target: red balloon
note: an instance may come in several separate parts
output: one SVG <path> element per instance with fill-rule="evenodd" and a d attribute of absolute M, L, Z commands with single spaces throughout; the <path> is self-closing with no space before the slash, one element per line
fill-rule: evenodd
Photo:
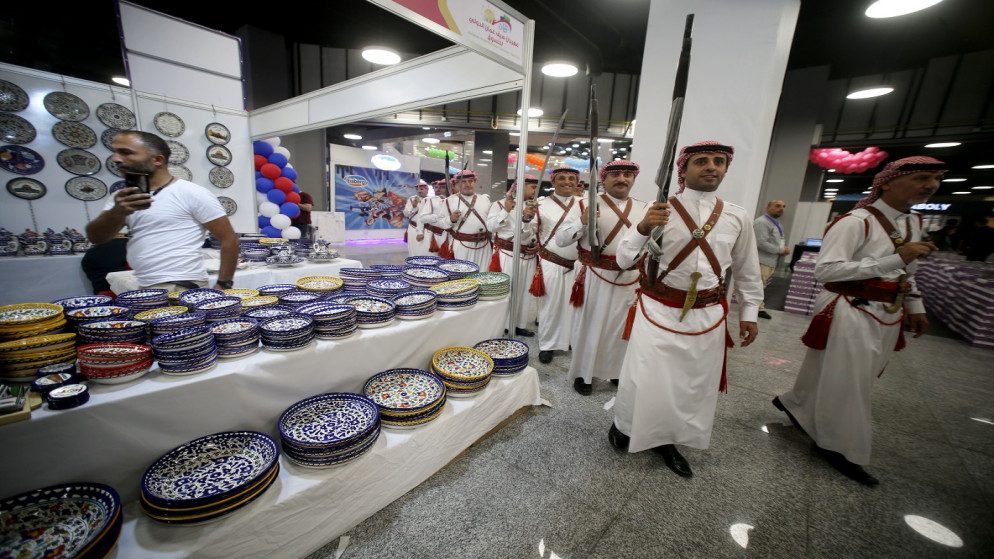
<path fill-rule="evenodd" d="M 276 179 L 281 177 L 281 170 L 276 164 L 267 163 L 263 165 L 259 169 L 264 177 L 268 178 L 275 181 Z"/>
<path fill-rule="evenodd" d="M 299 204 L 301 200 L 299 194 L 291 191 L 287 193 L 286 202 L 297 204 Z"/>
<path fill-rule="evenodd" d="M 292 191 L 294 184 L 292 180 L 286 177 L 280 177 L 275 179 L 274 182 L 275 187 L 278 189 L 288 193 Z"/>
<path fill-rule="evenodd" d="M 255 155 L 254 160 L 255 170 L 261 170 L 262 166 L 268 164 L 268 160 L 266 157 L 259 155 Z"/>

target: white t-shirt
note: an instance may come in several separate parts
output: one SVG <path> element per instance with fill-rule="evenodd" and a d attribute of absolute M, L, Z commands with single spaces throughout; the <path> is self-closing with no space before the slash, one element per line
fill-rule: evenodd
<path fill-rule="evenodd" d="M 146 210 L 137 211 L 127 217 L 126 222 L 130 236 L 127 248 L 127 261 L 134 270 L 140 285 L 144 286 L 173 281 L 207 281 L 208 277 L 201 250 L 206 234 L 205 224 L 226 215 L 217 198 L 205 188 L 188 181 L 178 179 L 154 195 L 151 207 Z M 112 198 L 105 206 L 104 210 L 112 209 L 114 202 Z"/>

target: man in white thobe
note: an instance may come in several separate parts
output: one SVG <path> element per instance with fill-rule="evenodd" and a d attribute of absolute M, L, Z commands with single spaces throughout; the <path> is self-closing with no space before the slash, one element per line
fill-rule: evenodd
<path fill-rule="evenodd" d="M 423 181 L 419 181 L 416 187 L 417 194 L 408 198 L 403 209 L 403 215 L 409 220 L 408 229 L 406 234 L 408 253 L 409 256 L 423 256 L 429 254 L 428 245 L 423 235 L 418 239 L 418 229 L 417 214 L 419 213 L 428 194 L 429 185 Z"/>
<path fill-rule="evenodd" d="M 440 250 L 440 256 L 473 262 L 479 266 L 480 271 L 487 271 L 492 254 L 489 233 L 486 220 L 491 204 L 489 197 L 485 194 L 476 194 L 477 173 L 467 170 L 462 170 L 456 176 L 458 192 L 448 197 L 437 211 L 437 225 L 447 225 L 449 229 L 449 254 L 445 253 L 444 248 Z"/>
<path fill-rule="evenodd" d="M 726 328 L 727 305 L 724 281 L 726 271 L 731 268 L 739 303 L 740 337 L 743 347 L 751 344 L 758 334 L 756 315 L 763 292 L 751 216 L 741 207 L 721 200 L 715 194 L 731 161 L 734 148 L 709 141 L 683 147 L 676 164 L 680 189 L 667 203 L 654 202 L 643 220 L 627 232 L 618 249 L 617 260 L 620 267 L 632 266 L 646 251 L 652 229 L 664 226 L 658 273 L 653 283 L 642 281 L 633 319 L 628 348 L 621 369 L 614 421 L 608 437 L 614 447 L 632 452 L 653 449 L 662 455 L 667 466 L 679 475 L 690 478 L 693 474 L 687 461 L 676 448 L 677 444 L 703 449 L 709 446 L 718 393 L 724 390 L 726 350 L 733 342 Z"/>
<path fill-rule="evenodd" d="M 616 380 L 627 348 L 627 341 L 621 338 L 628 312 L 634 300 L 639 274 L 637 266 L 622 268 L 618 266 L 615 255 L 623 237 L 630 227 L 642 220 L 648 207 L 645 202 L 629 197 L 629 193 L 639 172 L 639 166 L 632 161 L 616 160 L 603 164 L 599 175 L 605 192 L 599 195 L 598 208 L 586 208 L 587 201 L 579 198 L 580 210 L 579 219 L 565 225 L 556 233 L 556 241 L 561 246 L 578 243 L 579 259 L 582 265 L 572 288 L 571 304 L 577 308 L 571 336 L 572 352 L 568 378 L 572 380 L 574 390 L 584 396 L 592 394 L 592 381 L 594 377 L 606 380 Z M 589 214 L 596 211 L 597 233 L 600 250 L 600 256 L 595 258 L 591 251 L 588 232 Z"/>
<path fill-rule="evenodd" d="M 816 452 L 844 475 L 868 486 L 879 482 L 862 467 L 870 462 L 872 436 L 871 401 L 872 382 L 883 372 L 894 350 L 904 347 L 902 326 L 906 316 L 916 339 L 928 328 L 923 302 L 912 278 L 918 261 L 937 248 L 932 242 L 921 242 L 921 215 L 908 212 L 913 205 L 926 202 L 937 189 L 948 166 L 932 157 L 909 157 L 889 163 L 874 179 L 870 195 L 859 202 L 853 211 L 836 219 L 826 231 L 814 276 L 825 285 L 816 300 L 817 313 L 802 340 L 809 347 L 792 390 L 774 399 L 773 404 L 814 440 Z"/>
<path fill-rule="evenodd" d="M 525 174 L 524 206 L 522 213 L 522 221 L 519 239 L 519 264 L 517 272 L 511 281 L 513 291 L 512 301 L 516 302 L 515 311 L 515 335 L 533 338 L 535 332 L 527 328 L 528 317 L 533 297 L 528 291 L 528 286 L 534 276 L 537 256 L 537 245 L 535 241 L 536 222 L 534 218 L 536 213 L 535 194 L 538 184 L 537 177 Z M 515 201 L 517 182 L 515 182 L 504 199 L 494 202 L 488 216 L 488 229 L 494 233 L 494 248 L 489 270 L 495 272 L 502 272 L 511 275 L 513 268 L 513 256 L 516 222 Z"/>
<path fill-rule="evenodd" d="M 445 179 L 432 182 L 431 186 L 434 191 L 434 195 L 428 196 L 421 205 L 417 219 L 417 229 L 415 239 L 419 243 L 424 242 L 427 246 L 427 254 L 437 253 L 447 238 L 447 226 L 439 226 L 437 222 L 439 221 L 438 209 L 442 206 L 448 195 L 448 191 Z"/>
<path fill-rule="evenodd" d="M 579 219 L 579 203 L 573 194 L 580 172 L 568 167 L 560 167 L 552 170 L 551 177 L 554 190 L 552 195 L 540 199 L 538 204 L 537 219 L 539 254 L 535 276 L 531 283 L 530 291 L 537 299 L 539 355 L 540 363 L 550 363 L 556 350 L 569 350 L 572 326 L 575 310 L 569 303 L 570 294 L 577 251 L 575 243 L 561 248 L 555 241 L 556 231 L 571 219 Z"/>

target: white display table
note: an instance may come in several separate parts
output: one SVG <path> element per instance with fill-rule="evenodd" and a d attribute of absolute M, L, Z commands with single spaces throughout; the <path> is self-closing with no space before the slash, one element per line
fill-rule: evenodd
<path fill-rule="evenodd" d="M 0 283 L 3 287 L 0 291 L 0 305 L 34 302 L 49 302 L 63 297 L 93 294 L 93 286 L 83 272 L 81 266 L 82 254 L 75 255 L 16 257 L 0 258 Z"/>
<path fill-rule="evenodd" d="M 252 289 L 267 285 L 288 283 L 292 284 L 301 277 L 311 275 L 336 275 L 341 268 L 362 267 L 361 261 L 343 258 L 339 258 L 332 261 L 324 262 L 306 262 L 288 267 L 276 267 L 255 263 L 241 269 L 237 269 L 234 276 L 235 288 Z M 118 294 L 137 289 L 140 287 L 133 271 L 123 271 L 108 273 L 107 278 L 113 292 Z M 209 273 L 209 286 L 213 286 L 217 278 L 217 273 Z"/>

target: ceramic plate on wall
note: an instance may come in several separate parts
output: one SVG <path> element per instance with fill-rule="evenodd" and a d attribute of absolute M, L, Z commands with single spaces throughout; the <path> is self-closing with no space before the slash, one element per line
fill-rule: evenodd
<path fill-rule="evenodd" d="M 192 181 L 193 175 L 190 169 L 185 166 L 181 165 L 169 165 L 168 170 L 171 175 L 179 179 L 190 181 Z"/>
<path fill-rule="evenodd" d="M 7 182 L 6 186 L 9 193 L 19 198 L 27 200 L 34 200 L 42 197 L 47 193 L 47 189 L 43 183 L 34 179 L 24 178 L 14 178 Z"/>
<path fill-rule="evenodd" d="M 160 112 L 155 115 L 153 119 L 153 124 L 158 131 L 170 137 L 179 137 L 185 132 L 185 122 L 177 115 L 170 112 Z"/>
<path fill-rule="evenodd" d="M 209 174 L 209 181 L 215 186 L 219 188 L 227 188 L 233 185 L 234 179 L 235 178 L 231 170 L 225 167 L 214 167 Z"/>
<path fill-rule="evenodd" d="M 223 167 L 228 165 L 232 160 L 232 154 L 226 147 L 219 145 L 215 145 L 208 148 L 206 152 L 207 159 L 214 164 Z"/>
<path fill-rule="evenodd" d="M 125 129 L 133 129 L 137 125 L 137 121 L 133 112 L 128 108 L 118 104 L 112 103 L 105 103 L 97 107 L 96 114 L 98 118 L 102 123 L 110 128 Z"/>
<path fill-rule="evenodd" d="M 53 136 L 56 140 L 65 145 L 72 148 L 89 148 L 95 145 L 97 141 L 97 137 L 94 131 L 89 127 L 83 123 L 70 121 L 61 121 L 53 125 L 52 131 Z"/>
<path fill-rule="evenodd" d="M 170 153 L 169 164 L 180 165 L 187 162 L 189 158 L 189 151 L 184 144 L 173 140 L 165 140 L 170 149 Z"/>
<path fill-rule="evenodd" d="M 34 140 L 36 136 L 36 129 L 29 121 L 15 114 L 0 114 L 0 140 L 13 144 L 25 144 Z"/>
<path fill-rule="evenodd" d="M 227 216 L 232 216 L 237 210 L 237 205 L 234 200 L 228 197 L 220 196 L 218 199 Z"/>
<path fill-rule="evenodd" d="M 65 187 L 67 193 L 74 198 L 84 201 L 95 201 L 100 199 L 107 195 L 108 189 L 107 185 L 101 180 L 97 178 L 80 176 L 72 179 L 66 182 Z"/>
<path fill-rule="evenodd" d="M 101 143 L 109 150 L 113 151 L 112 143 L 115 136 L 124 130 L 113 128 L 108 128 L 102 132 L 101 137 Z"/>
<path fill-rule="evenodd" d="M 220 123 L 215 122 L 207 125 L 205 129 L 205 134 L 210 142 L 216 145 L 226 145 L 230 140 L 230 132 L 226 126 Z"/>
<path fill-rule="evenodd" d="M 123 178 L 124 176 L 123 172 L 120 171 L 118 164 L 112 161 L 111 159 L 113 155 L 107 157 L 106 162 L 106 169 L 116 176 Z"/>
<path fill-rule="evenodd" d="M 21 146 L 13 145 L 0 146 L 0 168 L 13 173 L 24 175 L 28 175 L 38 173 L 44 168 L 45 164 L 43 157 L 32 149 Z"/>
<path fill-rule="evenodd" d="M 23 110 L 28 106 L 30 101 L 28 96 L 24 90 L 19 86 L 11 82 L 4 80 L 0 80 L 0 111 L 8 111 L 15 112 Z"/>
<path fill-rule="evenodd" d="M 83 100 L 77 96 L 64 92 L 51 92 L 45 96 L 43 101 L 46 109 L 51 114 L 60 120 L 77 121 L 81 121 L 85 119 L 89 116 L 89 108 Z"/>
<path fill-rule="evenodd" d="M 101 162 L 94 154 L 80 149 L 68 149 L 60 152 L 56 157 L 59 164 L 63 169 L 73 174 L 80 175 L 93 175 L 100 171 L 101 167 Z"/>

